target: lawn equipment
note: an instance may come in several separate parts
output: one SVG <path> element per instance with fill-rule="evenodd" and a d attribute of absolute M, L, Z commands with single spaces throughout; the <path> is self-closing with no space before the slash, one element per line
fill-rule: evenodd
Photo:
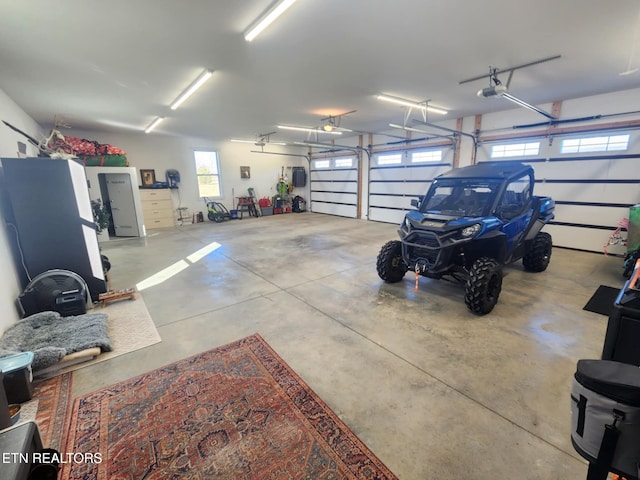
<path fill-rule="evenodd" d="M 205 197 L 205 202 L 208 211 L 207 216 L 209 220 L 218 223 L 220 223 L 226 220 L 230 220 L 232 218 L 230 213 L 224 205 L 220 202 L 210 201 Z"/>

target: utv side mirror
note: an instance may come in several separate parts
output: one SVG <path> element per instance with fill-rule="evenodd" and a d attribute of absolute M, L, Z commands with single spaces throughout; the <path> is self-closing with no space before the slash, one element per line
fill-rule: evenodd
<path fill-rule="evenodd" d="M 416 208 L 419 209 L 422 202 L 424 198 L 424 196 L 419 196 L 418 199 L 411 199 L 411 205 Z"/>

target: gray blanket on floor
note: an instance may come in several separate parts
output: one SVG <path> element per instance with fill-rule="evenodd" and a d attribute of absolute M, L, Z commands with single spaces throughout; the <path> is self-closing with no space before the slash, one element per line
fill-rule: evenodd
<path fill-rule="evenodd" d="M 103 352 L 111 351 L 111 341 L 108 334 L 108 318 L 106 314 L 100 313 L 91 313 L 75 316 L 62 317 L 59 313 L 48 311 L 35 314 L 18 321 L 7 329 L 0 340 L 0 358 L 21 352 L 30 351 L 34 353 L 33 370 L 36 371 L 56 364 L 66 355 L 90 348 L 100 347 Z"/>

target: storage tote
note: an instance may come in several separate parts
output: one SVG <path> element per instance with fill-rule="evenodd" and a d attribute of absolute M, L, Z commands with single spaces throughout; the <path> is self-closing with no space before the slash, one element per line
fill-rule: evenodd
<path fill-rule="evenodd" d="M 640 459 L 640 370 L 637 366 L 606 360 L 579 360 L 572 384 L 571 399 L 571 440 L 576 451 L 590 463 L 588 480 L 605 480 L 608 472 L 624 475 L 628 480 L 637 479 L 639 475 L 638 466 Z"/>
<path fill-rule="evenodd" d="M 34 357 L 33 352 L 24 352 L 0 358 L 0 370 L 4 374 L 3 383 L 6 393 L 7 399 L 10 404 L 16 404 L 25 402 L 31 400 L 33 393 L 33 385 L 32 364 Z"/>

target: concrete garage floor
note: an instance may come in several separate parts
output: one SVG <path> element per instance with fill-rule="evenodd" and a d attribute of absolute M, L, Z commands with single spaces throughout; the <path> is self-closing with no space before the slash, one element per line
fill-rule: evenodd
<path fill-rule="evenodd" d="M 481 318 L 470 313 L 464 305 L 462 288 L 452 283 L 421 278 L 419 291 L 414 293 L 414 275 L 408 274 L 400 284 L 386 284 L 377 277 L 375 262 L 380 246 L 397 237 L 395 225 L 307 213 L 228 221 L 218 225 L 210 222 L 150 232 L 147 238 L 109 241 L 102 246 L 112 263 L 112 287 L 127 288 L 215 241 L 222 246 L 174 277 L 141 293 L 163 340 L 159 344 L 74 372 L 74 395 L 79 395 L 258 332 L 400 479 L 585 479 L 587 466 L 570 444 L 570 386 L 577 359 L 600 356 L 608 318 L 581 309 L 600 284 L 622 288 L 622 258 L 555 248 L 548 270 L 542 273 L 524 273 L 520 262 L 506 268 L 500 301 L 492 313 Z"/>

